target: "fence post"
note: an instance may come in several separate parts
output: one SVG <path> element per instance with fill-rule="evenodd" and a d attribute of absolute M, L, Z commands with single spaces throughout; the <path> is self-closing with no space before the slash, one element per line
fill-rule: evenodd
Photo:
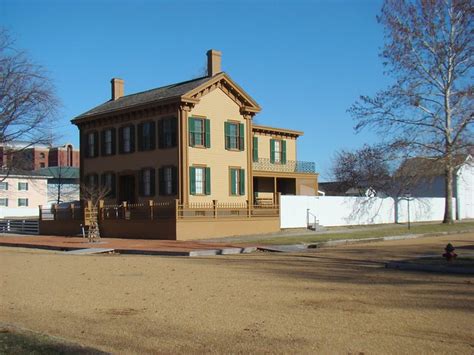
<path fill-rule="evenodd" d="M 123 215 L 123 219 L 127 219 L 127 201 L 122 201 Z"/>
<path fill-rule="evenodd" d="M 99 202 L 98 209 L 98 219 L 99 217 L 101 221 L 105 219 L 105 213 L 104 204 L 104 200 L 100 200 Z"/>
<path fill-rule="evenodd" d="M 150 214 L 150 219 L 153 220 L 154 216 L 154 207 L 153 209 L 154 202 L 153 200 L 149 200 Z"/>
<path fill-rule="evenodd" d="M 71 220 L 74 220 L 75 218 L 75 214 L 74 207 L 75 209 L 73 202 L 71 205 L 70 203 L 71 218 Z"/>
<path fill-rule="evenodd" d="M 217 218 L 217 200 L 213 200 L 213 217 L 216 218 Z"/>
<path fill-rule="evenodd" d="M 39 220 L 42 220 L 42 207 L 44 206 L 40 205 L 38 206 L 39 208 Z"/>
<path fill-rule="evenodd" d="M 179 199 L 175 199 L 175 218 L 178 219 L 179 217 Z"/>
<path fill-rule="evenodd" d="M 53 207 L 53 214 L 54 220 L 57 220 L 57 204 L 54 204 Z"/>

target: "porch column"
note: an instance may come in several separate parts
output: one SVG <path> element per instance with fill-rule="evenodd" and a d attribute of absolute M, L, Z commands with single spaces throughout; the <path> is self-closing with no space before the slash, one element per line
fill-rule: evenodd
<path fill-rule="evenodd" d="M 253 150 L 252 122 L 252 114 L 245 114 L 243 115 L 246 120 L 247 126 L 246 124 L 247 155 L 247 178 L 248 182 L 247 187 L 247 199 L 249 205 L 253 205 L 254 201 L 253 190 Z"/>
<path fill-rule="evenodd" d="M 180 177 L 179 180 L 179 193 L 178 197 L 182 204 L 186 205 L 188 202 L 189 191 L 188 190 L 189 183 L 188 170 L 188 128 L 188 114 L 191 108 L 186 104 L 181 104 L 179 111 L 179 125 L 180 127 L 179 132 L 180 136 L 179 145 L 180 154 L 179 158 L 180 162 L 179 167 L 180 171 L 179 172 Z"/>

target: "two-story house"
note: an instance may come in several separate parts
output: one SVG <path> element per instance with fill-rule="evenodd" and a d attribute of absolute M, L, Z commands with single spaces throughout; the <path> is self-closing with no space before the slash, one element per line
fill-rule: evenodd
<path fill-rule="evenodd" d="M 90 186 L 106 186 L 109 191 L 106 203 L 121 203 L 125 201 L 131 204 L 146 203 L 151 200 L 158 202 L 175 201 L 186 208 L 208 203 L 246 204 L 250 205 L 277 204 L 277 194 L 317 194 L 317 176 L 313 163 L 297 162 L 296 141 L 302 132 L 256 125 L 251 124 L 253 117 L 261 110 L 256 101 L 231 79 L 229 75 L 221 71 L 221 53 L 211 49 L 207 53 L 208 67 L 208 76 L 124 96 L 124 80 L 116 78 L 111 80 L 112 91 L 110 100 L 76 117 L 72 122 L 78 126 L 80 133 L 80 163 L 81 181 Z"/>

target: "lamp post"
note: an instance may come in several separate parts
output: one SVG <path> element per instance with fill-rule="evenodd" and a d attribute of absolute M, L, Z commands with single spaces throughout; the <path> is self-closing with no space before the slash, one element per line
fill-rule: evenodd
<path fill-rule="evenodd" d="M 407 200 L 407 211 L 408 217 L 407 215 L 408 223 L 408 230 L 412 229 L 411 228 L 410 219 L 410 204 L 411 194 L 406 192 L 405 197 Z"/>

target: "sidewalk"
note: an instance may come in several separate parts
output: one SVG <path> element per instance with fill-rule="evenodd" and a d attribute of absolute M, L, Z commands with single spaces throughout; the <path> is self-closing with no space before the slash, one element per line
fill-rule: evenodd
<path fill-rule="evenodd" d="M 99 242 L 93 243 L 89 243 L 87 239 L 80 237 L 38 236 L 10 235 L 0 234 L 0 246 L 31 248 L 62 251 L 73 251 L 87 249 L 102 249 L 105 251 L 111 249 L 115 252 L 122 254 L 136 254 L 153 255 L 176 256 L 196 256 L 217 255 L 247 253 L 257 250 L 251 246 L 236 246 L 229 243 L 218 243 L 185 241 L 163 240 L 129 239 L 107 238 L 102 238 Z"/>

